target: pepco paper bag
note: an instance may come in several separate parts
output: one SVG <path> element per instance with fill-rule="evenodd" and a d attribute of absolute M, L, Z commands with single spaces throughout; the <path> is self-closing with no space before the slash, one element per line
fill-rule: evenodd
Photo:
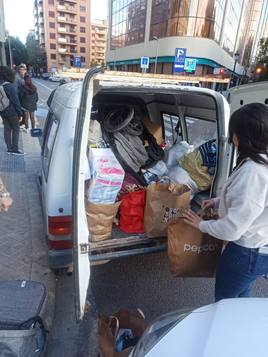
<path fill-rule="evenodd" d="M 147 187 L 146 194 L 146 202 L 144 220 L 144 226 L 145 232 L 148 237 L 163 237 L 167 236 L 168 226 L 168 222 L 172 219 L 176 218 L 177 216 L 181 216 L 182 211 L 189 208 L 190 200 L 190 189 L 184 185 L 172 184 L 154 183 Z"/>
<path fill-rule="evenodd" d="M 114 204 L 96 204 L 86 201 L 86 212 L 89 231 L 90 233 L 91 241 L 101 241 L 110 238 L 112 231 L 113 222 L 116 216 L 117 212 L 121 202 L 118 202 Z"/>
<path fill-rule="evenodd" d="M 218 259 L 220 256 L 222 250 L 223 242 L 207 234 L 202 233 L 201 231 L 189 225 L 182 218 L 169 222 L 168 231 L 168 254 L 170 269 L 173 276 L 184 277 L 213 277 L 216 269 Z"/>

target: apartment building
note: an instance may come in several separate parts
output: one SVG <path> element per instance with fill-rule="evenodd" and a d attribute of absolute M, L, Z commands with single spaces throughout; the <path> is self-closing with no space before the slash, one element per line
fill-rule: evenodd
<path fill-rule="evenodd" d="M 80 57 L 82 67 L 89 66 L 90 62 L 90 39 L 91 29 L 90 25 L 91 13 L 91 0 L 34 0 L 34 6 L 35 28 L 36 38 L 45 49 L 47 56 L 47 62 L 48 70 L 59 70 L 63 68 L 73 66 L 75 58 Z"/>
<path fill-rule="evenodd" d="M 90 49 L 91 57 L 91 65 L 100 65 L 104 63 L 105 61 L 106 50 L 107 36 L 107 27 L 108 25 L 106 20 L 94 20 L 91 25 L 91 51 Z"/>
<path fill-rule="evenodd" d="M 0 0 L 0 65 L 6 65 L 6 61 L 5 46 L 5 37 L 6 39 L 5 30 L 5 26 L 4 11 L 3 0 Z"/>

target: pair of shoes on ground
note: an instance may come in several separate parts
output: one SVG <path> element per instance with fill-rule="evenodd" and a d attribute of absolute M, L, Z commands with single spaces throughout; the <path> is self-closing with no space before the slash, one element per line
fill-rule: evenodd
<path fill-rule="evenodd" d="M 7 153 L 13 155 L 22 156 L 26 154 L 24 152 L 19 150 L 15 151 L 11 150 L 7 150 Z"/>

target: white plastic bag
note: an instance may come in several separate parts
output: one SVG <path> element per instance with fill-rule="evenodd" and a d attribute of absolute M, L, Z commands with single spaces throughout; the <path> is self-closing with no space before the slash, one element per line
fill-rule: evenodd
<path fill-rule="evenodd" d="M 89 130 L 88 141 L 89 145 L 97 145 L 101 143 L 102 143 L 103 139 L 102 135 L 102 131 L 100 123 L 96 120 L 91 120 L 90 123 Z"/>
<path fill-rule="evenodd" d="M 194 150 L 194 146 L 190 145 L 185 141 L 181 141 L 180 143 L 174 145 L 168 150 L 166 164 L 168 168 L 170 168 L 176 165 L 177 165 L 179 159 L 184 155 L 193 151 Z"/>
<path fill-rule="evenodd" d="M 97 204 L 111 204 L 115 203 L 118 194 L 121 188 L 124 178 L 124 171 L 120 164 L 113 153 L 110 148 L 90 148 L 89 158 L 90 166 L 91 179 L 89 187 L 87 194 L 87 199 L 91 202 Z"/>
<path fill-rule="evenodd" d="M 188 173 L 187 171 L 182 168 L 177 164 L 177 165 L 169 169 L 168 174 L 169 177 L 172 182 L 186 185 L 187 186 L 191 189 L 192 193 L 192 195 L 195 195 L 200 192 L 197 185 L 192 179 Z"/>

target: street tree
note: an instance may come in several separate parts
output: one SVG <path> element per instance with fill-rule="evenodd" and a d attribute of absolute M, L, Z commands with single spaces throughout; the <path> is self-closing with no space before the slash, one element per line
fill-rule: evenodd
<path fill-rule="evenodd" d="M 39 43 L 37 42 L 35 38 L 35 34 L 32 32 L 30 32 L 27 37 L 26 42 L 26 47 L 28 58 L 28 64 L 33 67 L 36 72 L 41 68 L 46 68 L 46 54 L 44 49 L 40 47 Z"/>
<path fill-rule="evenodd" d="M 12 63 L 16 65 L 16 66 L 20 64 L 21 63 L 25 63 L 25 65 L 28 61 L 28 58 L 27 51 L 25 46 L 20 40 L 18 37 L 12 37 L 11 35 L 10 40 L 10 49 L 9 46 L 9 41 L 7 40 L 5 44 L 5 48 L 8 65 L 10 65 L 11 60 L 10 57 L 10 51 L 11 53 L 12 59 Z"/>
<path fill-rule="evenodd" d="M 256 73 L 259 80 L 268 80 L 268 38 L 261 38 L 259 45 L 259 51 L 257 56 L 256 67 L 256 71 L 259 70 L 259 76 L 257 72 Z"/>

